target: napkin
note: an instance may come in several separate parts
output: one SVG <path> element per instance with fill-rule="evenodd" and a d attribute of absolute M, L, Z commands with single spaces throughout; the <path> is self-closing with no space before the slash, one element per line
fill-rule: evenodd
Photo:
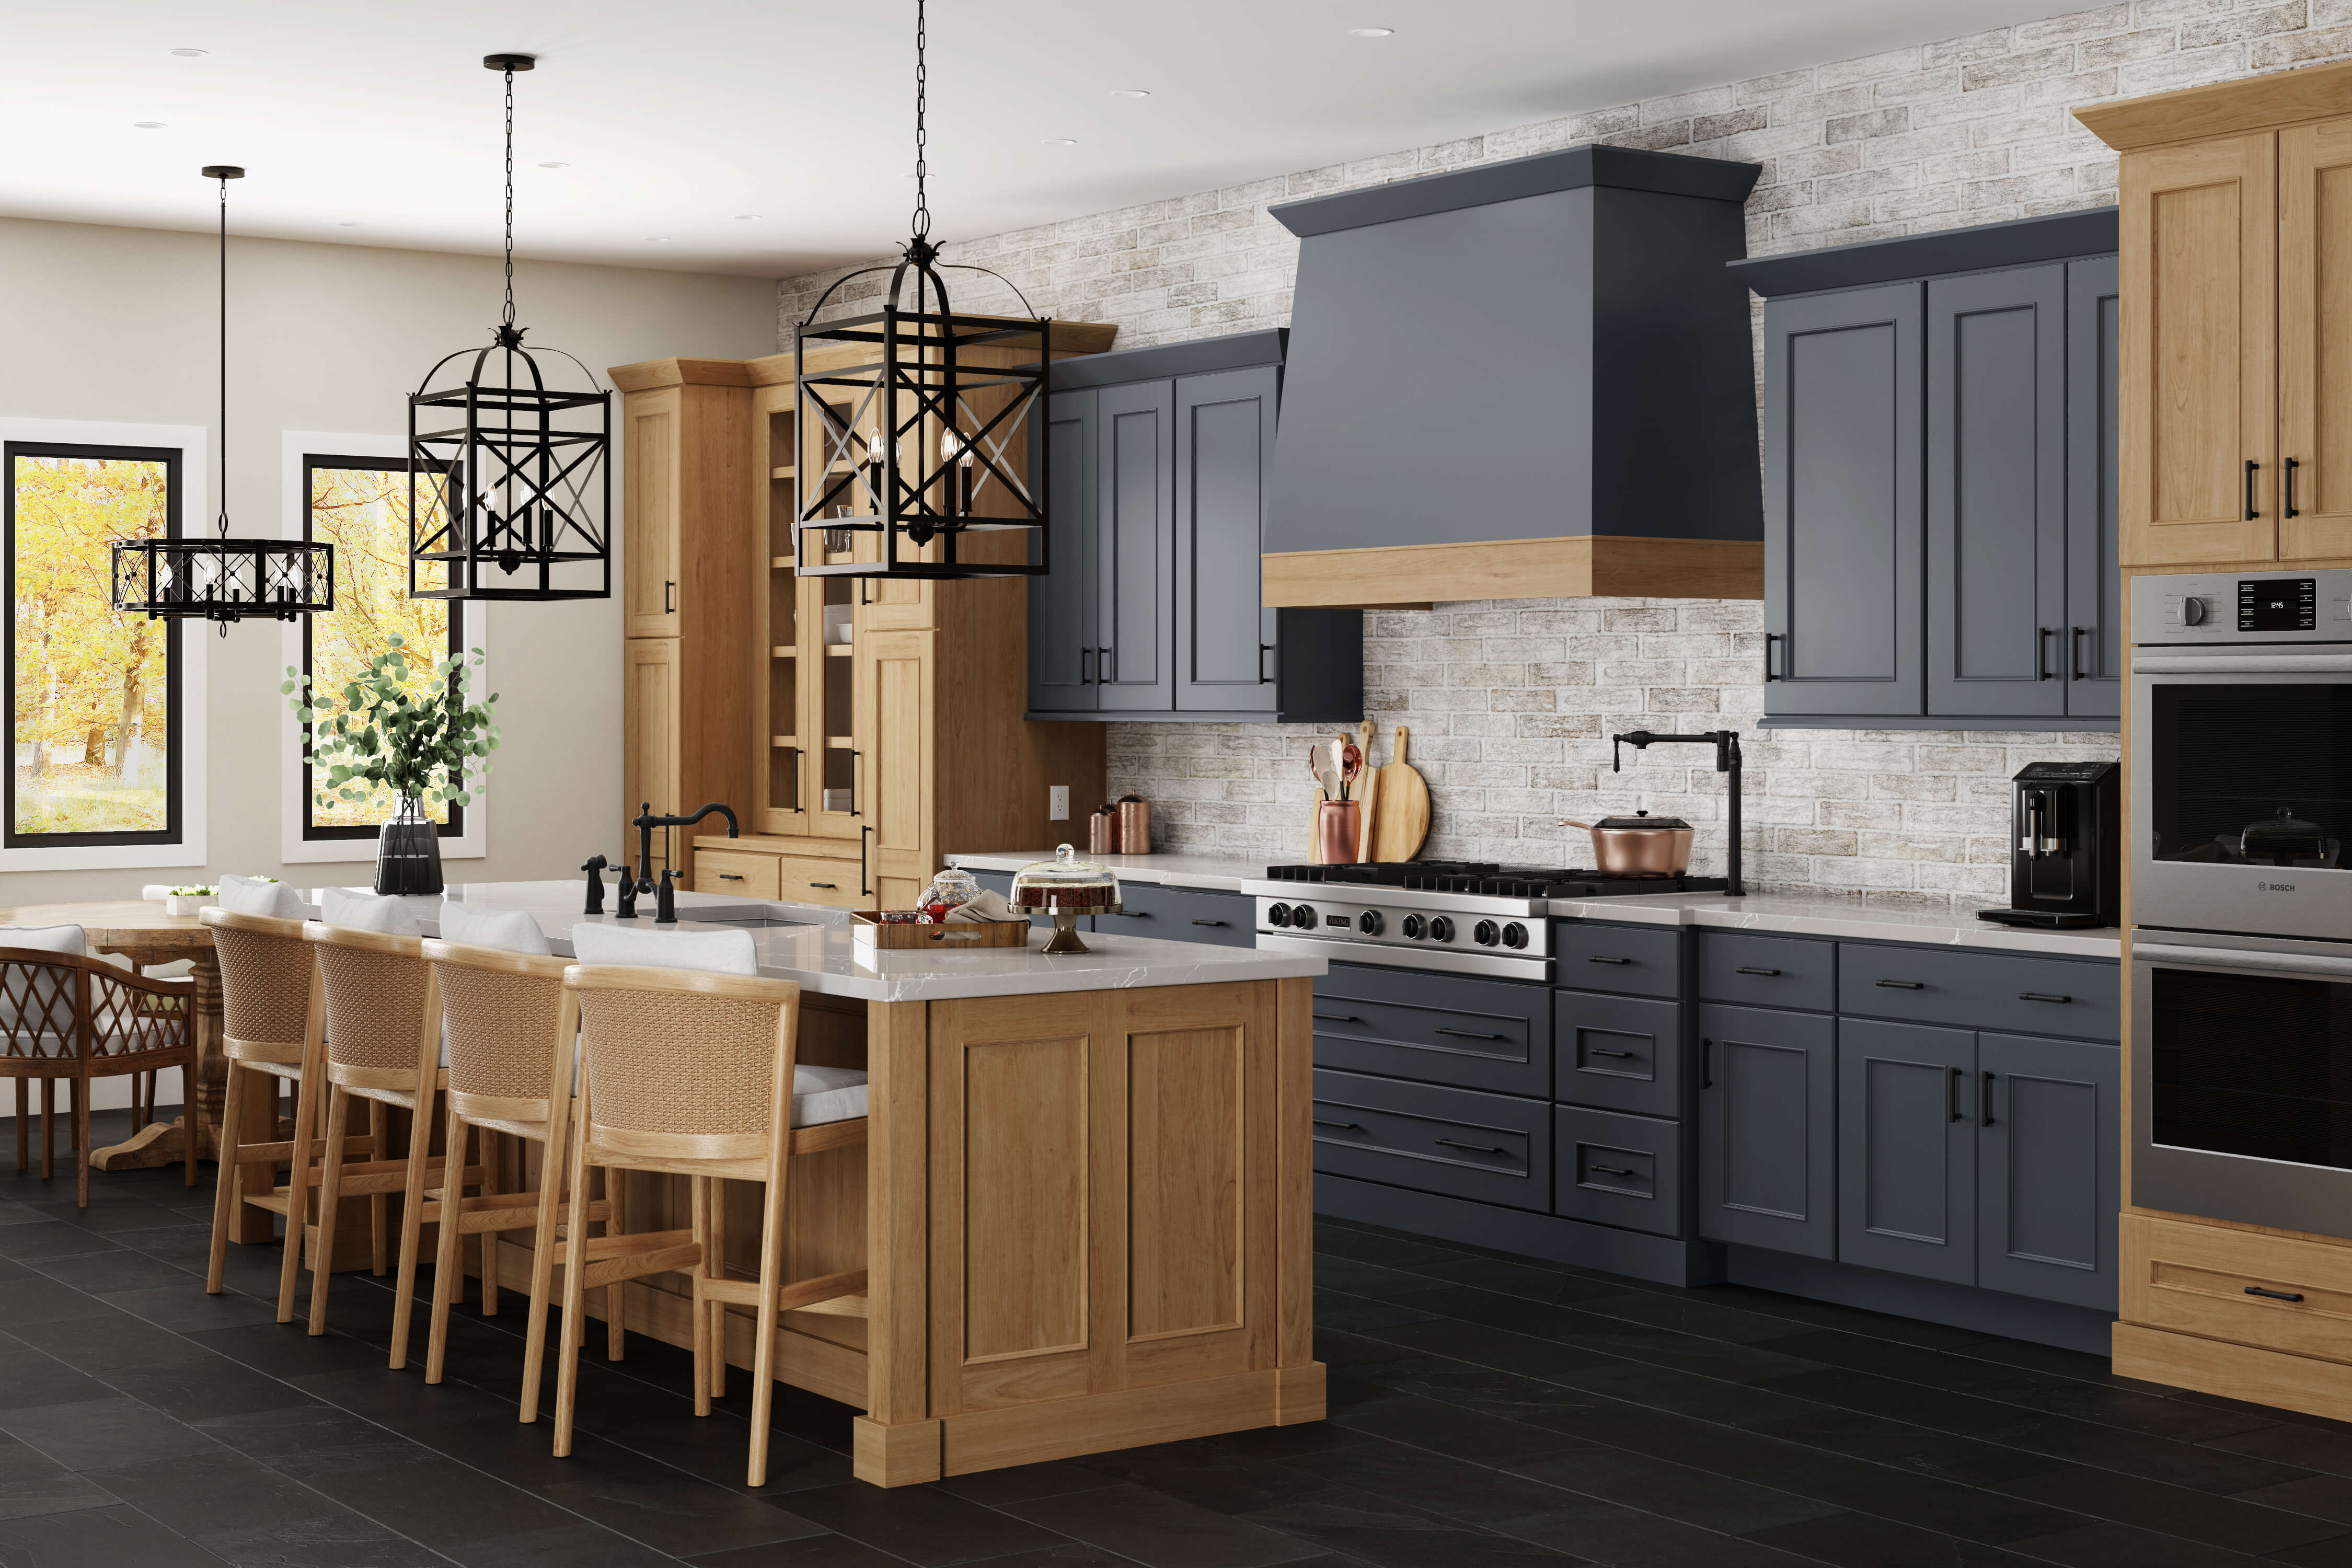
<path fill-rule="evenodd" d="M 1015 910 L 1003 896 L 991 889 L 984 889 L 973 898 L 947 915 L 947 922 L 1028 921 L 1028 912 Z"/>

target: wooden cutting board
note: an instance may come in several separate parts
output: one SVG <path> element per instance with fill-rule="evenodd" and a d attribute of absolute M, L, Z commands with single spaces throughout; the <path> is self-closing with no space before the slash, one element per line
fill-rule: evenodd
<path fill-rule="evenodd" d="M 1360 862 L 1370 860 L 1377 811 L 1380 772 L 1371 763 L 1374 724 L 1367 718 L 1358 726 L 1358 744 L 1364 759 L 1357 787 L 1357 798 L 1360 804 L 1359 833 L 1355 859 Z"/>
<path fill-rule="evenodd" d="M 1429 831 L 1431 805 L 1426 782 L 1408 762 L 1409 731 L 1402 724 L 1395 729 L 1391 762 L 1379 771 L 1377 789 L 1379 815 L 1372 838 L 1371 859 L 1386 862 L 1410 860 L 1418 853 Z"/>

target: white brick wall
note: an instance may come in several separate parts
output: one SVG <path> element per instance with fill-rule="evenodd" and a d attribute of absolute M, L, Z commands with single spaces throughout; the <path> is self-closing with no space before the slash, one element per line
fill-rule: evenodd
<path fill-rule="evenodd" d="M 2130 0 L 2047 19 L 1698 89 L 949 246 L 946 258 L 996 268 L 1054 317 L 1118 323 L 1126 348 L 1288 323 L 1297 244 L 1265 210 L 1274 203 L 1593 141 L 1754 162 L 1764 171 L 1748 205 L 1749 253 L 1759 255 L 2029 216 L 2113 202 L 2116 159 L 2070 116 L 2074 106 L 2352 56 L 2352 0 Z M 1430 852 L 1539 861 L 1575 854 L 1551 818 L 1633 804 L 1631 793 L 1706 827 L 1716 804 L 1697 751 L 1658 752 L 1612 781 L 1602 737 L 1614 729 L 1739 725 L 1749 736 L 1748 851 L 1758 881 L 1930 907 L 2000 894 L 2008 774 L 2028 758 L 2116 755 L 2113 735 L 1756 731 L 1759 608 L 1753 604 L 1583 600 L 1444 605 L 1428 614 L 1367 616 L 1368 698 L 1382 730 L 1409 723 L 1432 784 L 1435 826 Z M 1303 858 L 1307 830 L 1307 731 L 1268 726 L 1113 725 L 1112 787 L 1150 795 L 1169 845 Z M 823 289 L 846 268 L 779 284 L 782 344 Z M 1004 309 L 1012 294 L 971 273 L 959 305 Z M 872 307 L 878 278 L 837 295 L 827 314 Z M 1720 864 L 1720 829 L 1701 836 L 1702 864 Z"/>

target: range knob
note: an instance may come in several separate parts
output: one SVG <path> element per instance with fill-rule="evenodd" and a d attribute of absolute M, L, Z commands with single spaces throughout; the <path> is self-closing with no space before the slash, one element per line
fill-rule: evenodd
<path fill-rule="evenodd" d="M 1378 935 L 1383 931 L 1384 922 L 1382 915 L 1379 911 L 1367 910 L 1361 912 L 1358 918 L 1357 924 L 1359 931 L 1364 934 Z"/>
<path fill-rule="evenodd" d="M 1475 925 L 1473 934 L 1475 941 L 1478 945 L 1491 947 L 1500 941 L 1500 931 L 1496 922 L 1490 920 L 1481 920 Z"/>
<path fill-rule="evenodd" d="M 1292 917 L 1289 906 L 1278 901 L 1271 904 L 1266 912 L 1266 917 L 1270 924 L 1277 928 L 1284 928 L 1290 925 Z"/>
<path fill-rule="evenodd" d="M 1420 940 L 1427 933 L 1428 923 L 1425 918 L 1419 914 L 1408 914 L 1402 921 L 1401 929 L 1403 935 L 1409 939 Z"/>
<path fill-rule="evenodd" d="M 1505 946 L 1515 950 L 1526 948 L 1529 940 L 1527 928 L 1519 922 L 1509 922 L 1503 928 L 1502 940 Z"/>
<path fill-rule="evenodd" d="M 1450 942 L 1454 936 L 1454 924 L 1449 917 L 1440 915 L 1430 918 L 1428 931 L 1430 939 L 1441 942 Z"/>

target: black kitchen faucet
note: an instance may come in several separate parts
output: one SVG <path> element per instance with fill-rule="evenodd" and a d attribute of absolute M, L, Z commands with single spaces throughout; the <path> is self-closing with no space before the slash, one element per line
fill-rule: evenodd
<path fill-rule="evenodd" d="M 729 837 L 740 837 L 740 826 L 733 809 L 721 803 L 709 803 L 692 815 L 655 816 L 646 801 L 632 823 L 640 832 L 640 859 L 634 877 L 625 865 L 620 885 L 619 918 L 635 918 L 635 897 L 646 892 L 656 892 L 656 923 L 677 923 L 673 880 L 678 874 L 665 864 L 657 888 L 651 861 L 651 836 L 656 827 L 691 827 L 715 812 L 726 818 Z"/>
<path fill-rule="evenodd" d="M 1716 771 L 1728 774 L 1728 837 L 1726 897 L 1738 897 L 1746 894 L 1741 874 L 1741 826 L 1740 805 L 1742 762 L 1738 731 L 1723 730 L 1690 734 L 1660 734 L 1642 730 L 1612 735 L 1612 771 L 1622 771 L 1622 745 L 1631 743 L 1639 751 L 1655 743 L 1711 743 L 1717 751 Z"/>

